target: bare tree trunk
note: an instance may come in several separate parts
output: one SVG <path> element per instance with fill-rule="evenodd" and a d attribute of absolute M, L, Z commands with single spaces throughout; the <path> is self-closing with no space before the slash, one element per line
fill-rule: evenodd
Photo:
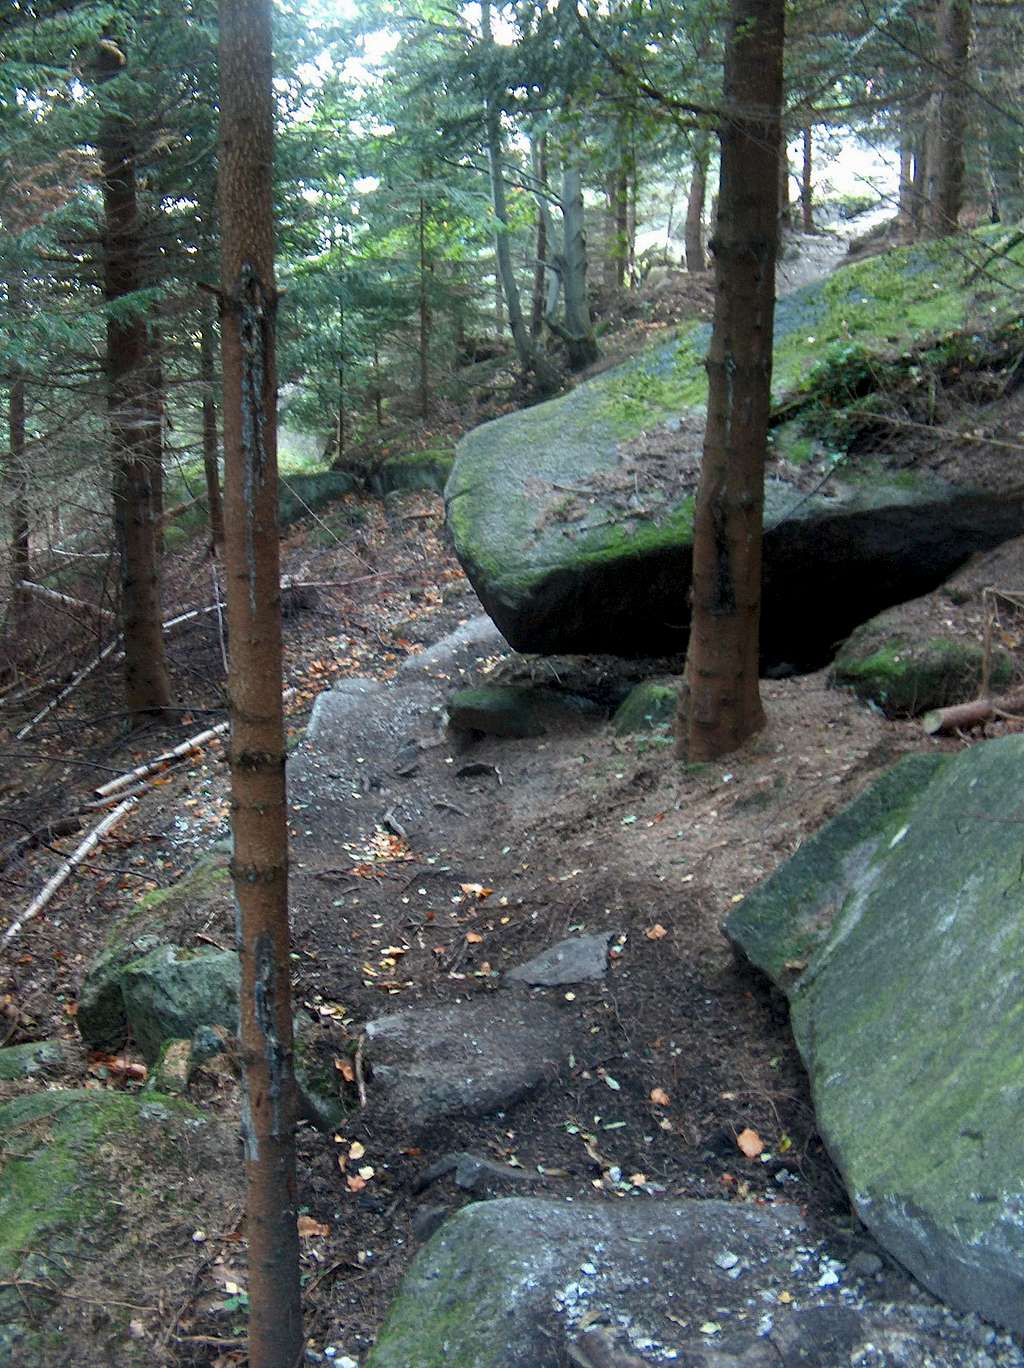
<path fill-rule="evenodd" d="M 636 238 L 639 190 L 639 173 L 635 153 L 635 147 L 631 140 L 627 142 L 626 153 L 627 192 L 624 230 L 625 234 L 625 280 L 630 289 L 635 288 L 638 283 L 636 260 Z"/>
<path fill-rule="evenodd" d="M 709 760 L 736 748 L 765 723 L 758 682 L 764 464 L 770 405 L 781 126 L 784 0 L 731 0 L 726 49 L 719 217 L 715 241 L 716 308 L 708 360 L 709 394 L 702 469 L 695 511 L 692 626 L 677 723 L 678 754 L 693 761 Z"/>
<path fill-rule="evenodd" d="M 144 392 L 145 427 L 147 460 L 151 474 L 152 488 L 152 509 L 156 533 L 156 552 L 161 561 L 165 551 L 164 482 L 164 432 L 165 410 L 164 377 L 162 355 L 162 341 L 158 327 L 154 324 L 148 328 L 147 353 Z"/>
<path fill-rule="evenodd" d="M 383 398 L 382 383 L 380 373 L 380 365 L 379 346 L 375 341 L 373 357 L 374 383 L 374 402 L 376 426 L 379 428 L 383 427 Z"/>
<path fill-rule="evenodd" d="M 21 366 L 12 366 L 9 389 L 9 455 L 7 477 L 10 499 L 10 626 L 15 635 L 23 630 L 30 605 L 21 583 L 32 579 L 27 487 L 26 416 L 25 376 Z M 8 280 L 7 301 L 11 317 L 16 319 L 23 309 L 23 291 L 21 278 L 13 274 Z"/>
<path fill-rule="evenodd" d="M 431 321 L 427 280 L 426 221 L 426 202 L 420 196 L 418 214 L 419 333 L 419 404 L 420 416 L 426 418 L 430 410 L 429 373 L 429 338 Z"/>
<path fill-rule="evenodd" d="M 579 167 L 567 160 L 563 170 L 562 210 L 564 235 L 563 248 L 563 286 L 565 306 L 565 327 L 559 331 L 567 347 L 570 368 L 575 371 L 583 369 L 597 359 L 599 352 L 591 321 L 586 289 L 587 263 L 582 177 Z"/>
<path fill-rule="evenodd" d="M 204 304 L 201 320 L 200 343 L 200 374 L 202 389 L 202 451 L 211 539 L 215 556 L 223 554 L 224 532 L 218 459 L 218 432 L 215 387 L 214 332 L 207 308 Z"/>
<path fill-rule="evenodd" d="M 900 144 L 899 195 L 898 206 L 898 227 L 900 242 L 911 243 L 914 238 L 913 182 L 913 154 L 912 143 L 904 132 Z"/>
<path fill-rule="evenodd" d="M 935 108 L 935 164 L 930 168 L 934 189 L 928 208 L 928 232 L 931 237 L 941 237 L 957 232 L 964 191 L 965 163 L 964 145 L 967 99 L 966 90 L 971 22 L 971 0 L 944 0 L 939 17 L 939 54 L 941 73 Z"/>
<path fill-rule="evenodd" d="M 524 319 L 508 239 L 508 214 L 501 160 L 501 136 L 500 115 L 491 91 L 485 94 L 485 123 L 492 201 L 495 220 L 495 249 L 499 276 L 507 310 L 509 323 L 519 362 L 525 373 L 532 374 L 539 390 L 544 394 L 558 389 L 559 375 L 531 336 Z M 490 0 L 481 0 L 481 27 L 484 44 L 489 49 L 493 46 Z"/>
<path fill-rule="evenodd" d="M 292 1368 L 302 1354 L 294 1140 L 296 1112 L 289 963 L 288 874 L 279 563 L 275 331 L 277 300 L 274 272 L 271 0 L 220 0 L 220 198 L 221 202 L 225 481 L 225 570 L 230 649 L 231 763 L 234 846 L 232 871 L 239 912 L 242 968 L 241 1047 L 246 1099 L 243 1119 L 249 1259 L 249 1362 L 252 1368 Z"/>
<path fill-rule="evenodd" d="M 170 688 L 165 655 L 160 595 L 154 472 L 150 458 L 147 403 L 147 326 L 140 312 L 133 315 L 112 312 L 107 321 L 107 380 L 110 435 L 113 451 L 114 524 L 120 554 L 122 631 L 124 637 L 125 703 L 129 713 L 157 714 L 170 704 Z M 116 110 L 104 116 L 99 136 L 105 218 L 104 287 L 106 301 L 113 303 L 136 292 L 141 286 L 142 247 L 136 188 L 134 130 L 125 115 Z M 115 46 L 116 57 L 101 46 L 101 81 L 117 76 L 125 59 Z"/>
<path fill-rule="evenodd" d="M 693 273 L 704 272 L 706 265 L 703 219 L 710 148 L 707 133 L 699 132 L 694 135 L 692 142 L 692 170 L 688 196 L 684 241 L 687 272 Z"/>
<path fill-rule="evenodd" d="M 814 231 L 813 205 L 812 162 L 813 152 L 812 129 L 809 123 L 802 128 L 802 170 L 800 192 L 802 223 L 803 231 L 809 233 Z"/>
<path fill-rule="evenodd" d="M 785 144 L 782 144 L 778 162 L 778 215 L 781 227 L 785 229 L 792 229 L 792 216 L 788 154 Z"/>
<path fill-rule="evenodd" d="M 928 130 L 930 122 L 927 113 L 922 112 L 922 124 L 916 142 L 912 183 L 912 232 L 915 239 L 923 230 L 928 199 L 929 172 L 928 168 L 930 139 Z"/>
<path fill-rule="evenodd" d="M 609 178 L 607 187 L 608 201 L 606 220 L 606 236 L 603 278 L 605 287 L 610 291 L 621 290 L 625 287 L 628 251 L 628 206 L 629 194 L 627 157 L 623 150 L 617 169 Z"/>
<path fill-rule="evenodd" d="M 547 187 L 547 136 L 546 132 L 533 142 L 531 150 L 534 176 L 538 184 L 537 204 L 536 251 L 533 277 L 531 303 L 530 334 L 533 339 L 539 338 L 544 318 L 546 262 L 549 244 L 547 234 L 547 215 L 544 211 L 541 198 Z"/>

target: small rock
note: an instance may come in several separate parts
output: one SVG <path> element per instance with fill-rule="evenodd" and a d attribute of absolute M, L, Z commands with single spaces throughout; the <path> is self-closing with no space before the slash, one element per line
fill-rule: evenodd
<path fill-rule="evenodd" d="M 449 1207 L 439 1204 L 431 1204 L 419 1208 L 414 1212 L 411 1222 L 414 1237 L 420 1243 L 426 1243 L 447 1218 L 449 1214 Z"/>
<path fill-rule="evenodd" d="M 165 1044 L 152 1075 L 153 1084 L 156 1090 L 174 1095 L 184 1093 L 187 1089 L 191 1065 L 191 1042 L 187 1039 L 172 1039 Z"/>
<path fill-rule="evenodd" d="M 727 1271 L 736 1267 L 739 1262 L 739 1257 L 735 1254 L 729 1251 L 725 1251 L 715 1256 L 714 1262 L 717 1267 L 723 1270 Z"/>
<path fill-rule="evenodd" d="M 883 1270 L 883 1260 L 874 1252 L 867 1250 L 858 1250 L 849 1261 L 849 1268 L 852 1274 L 865 1278 L 872 1278 Z"/>
<path fill-rule="evenodd" d="M 551 987 L 580 982 L 599 980 L 607 973 L 609 933 L 570 937 L 547 949 L 526 963 L 511 970 L 505 976 L 506 980 L 522 982 L 532 986 L 546 986 Z"/>

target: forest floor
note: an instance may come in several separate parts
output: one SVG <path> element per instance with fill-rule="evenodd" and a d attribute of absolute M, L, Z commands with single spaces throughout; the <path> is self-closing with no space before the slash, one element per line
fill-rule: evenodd
<path fill-rule="evenodd" d="M 425 1207 L 471 1201 L 446 1178 L 420 1191 L 422 1172 L 445 1153 L 467 1150 L 519 1167 L 533 1179 L 496 1190 L 621 1201 L 624 1189 L 759 1203 L 783 1192 L 840 1260 L 869 1244 L 817 1135 L 806 1080 L 779 999 L 737 965 L 719 927 L 730 907 L 903 753 L 967 743 L 926 737 L 918 723 L 889 721 L 815 674 L 762 683 L 768 726 L 727 763 L 682 768 L 661 734 L 619 739 L 608 728 L 522 741 L 482 740 L 466 752 L 442 731 L 424 758 L 435 819 L 390 840 L 380 828 L 337 833 L 336 850 L 296 857 L 293 910 L 295 1008 L 303 1019 L 333 1022 L 341 1040 L 358 1040 L 368 1019 L 417 1005 L 464 1001 L 493 991 L 495 976 L 577 930 L 612 933 L 618 950 L 606 980 L 563 993 L 585 1039 L 567 1081 L 540 1091 L 497 1117 L 442 1125 L 425 1140 L 406 1133 L 378 1106 L 362 1112 L 350 1087 L 351 1119 L 334 1137 L 302 1126 L 298 1142 L 306 1334 L 312 1354 L 360 1361 L 414 1252 Z M 283 571 L 294 580 L 328 584 L 285 620 L 290 737 L 299 742 L 316 694 L 350 675 L 392 680 L 399 666 L 481 610 L 445 539 L 441 499 L 412 493 L 384 502 L 354 495 L 293 529 L 283 548 Z M 69 1042 L 68 1066 L 46 1086 L 139 1089 L 145 1072 L 138 1055 L 89 1056 L 78 1046 L 73 1017 L 82 976 L 112 922 L 147 890 L 169 885 L 227 834 L 227 771 L 217 742 L 162 778 L 42 914 L 25 924 L 0 964 L 0 1045 L 56 1037 Z M 223 1162 L 205 1173 L 203 1230 L 176 1227 L 160 1203 L 135 1197 L 132 1246 L 76 1269 L 60 1295 L 71 1365 L 117 1363 L 114 1303 L 131 1303 L 132 1361 L 228 1365 L 246 1361 L 238 1295 L 245 1285 L 237 1084 L 225 1076 L 200 1099 L 208 1114 L 225 1122 Z M 93 786 L 189 736 L 223 710 L 222 642 L 213 613 L 170 637 L 178 719 L 129 735 L 109 704 L 117 673 L 99 671 L 24 741 L 1 744 L 3 819 L 17 835 L 44 834 L 20 853 L 5 845 L 3 932 L 79 838 L 46 837 L 46 830 L 84 807 Z M 175 558 L 177 603 L 208 602 L 210 565 L 197 547 Z M 227 898 L 195 932 L 195 944 L 232 944 L 234 916 Z M 875 1295 L 892 1301 L 907 1293 L 907 1278 L 887 1261 Z M 7 707 L 9 738 L 41 699 Z M 748 1159 L 736 1141 L 753 1129 L 765 1147 Z M 543 678 L 545 661 L 525 657 L 515 664 Z M 40 1084 L 0 1084 L 0 1098 Z M 301 793 L 291 793 L 295 823 L 302 824 Z M 499 674 L 509 663 L 496 655 L 484 667 Z"/>

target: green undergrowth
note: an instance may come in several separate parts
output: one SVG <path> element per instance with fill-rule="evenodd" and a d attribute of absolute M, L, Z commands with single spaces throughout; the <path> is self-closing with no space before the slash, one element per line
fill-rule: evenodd
<path fill-rule="evenodd" d="M 1024 242 L 1004 253 L 1001 244 L 1010 239 L 1003 229 L 987 227 L 970 234 L 902 248 L 836 270 L 828 279 L 793 292 L 777 301 L 772 385 L 778 420 L 802 412 L 806 444 L 792 459 L 810 460 L 815 439 L 841 444 L 852 440 L 872 415 L 884 409 L 886 389 L 930 370 L 987 363 L 993 334 L 1019 341 L 1019 294 L 1024 285 Z M 601 411 L 623 439 L 685 411 L 706 404 L 707 382 L 704 367 L 711 326 L 690 325 L 672 342 L 652 349 L 606 382 Z"/>

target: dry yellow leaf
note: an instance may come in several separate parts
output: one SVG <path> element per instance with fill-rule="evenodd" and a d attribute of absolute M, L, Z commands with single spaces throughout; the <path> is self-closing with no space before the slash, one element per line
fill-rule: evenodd
<path fill-rule="evenodd" d="M 646 930 L 645 935 L 647 939 L 654 940 L 659 940 L 665 937 L 668 933 L 665 927 L 661 923 L 657 923 Z"/>
<path fill-rule="evenodd" d="M 484 937 L 480 934 L 475 932 L 467 932 L 465 938 L 467 943 L 474 944 L 482 943 Z"/>
<path fill-rule="evenodd" d="M 299 1238 L 305 1238 L 320 1237 L 329 1235 L 330 1227 L 317 1221 L 309 1215 L 300 1215 L 297 1222 Z"/>
<path fill-rule="evenodd" d="M 670 1098 L 666 1091 L 659 1087 L 654 1087 L 650 1093 L 650 1101 L 657 1106 L 666 1107 L 670 1105 Z"/>
<path fill-rule="evenodd" d="M 348 1158 L 353 1161 L 357 1161 L 365 1155 L 365 1147 L 361 1142 L 355 1141 L 351 1144 L 349 1151 Z"/>
<path fill-rule="evenodd" d="M 752 1159 L 758 1157 L 763 1151 L 766 1146 L 756 1130 L 747 1127 L 737 1137 L 737 1146 L 745 1156 Z"/>

